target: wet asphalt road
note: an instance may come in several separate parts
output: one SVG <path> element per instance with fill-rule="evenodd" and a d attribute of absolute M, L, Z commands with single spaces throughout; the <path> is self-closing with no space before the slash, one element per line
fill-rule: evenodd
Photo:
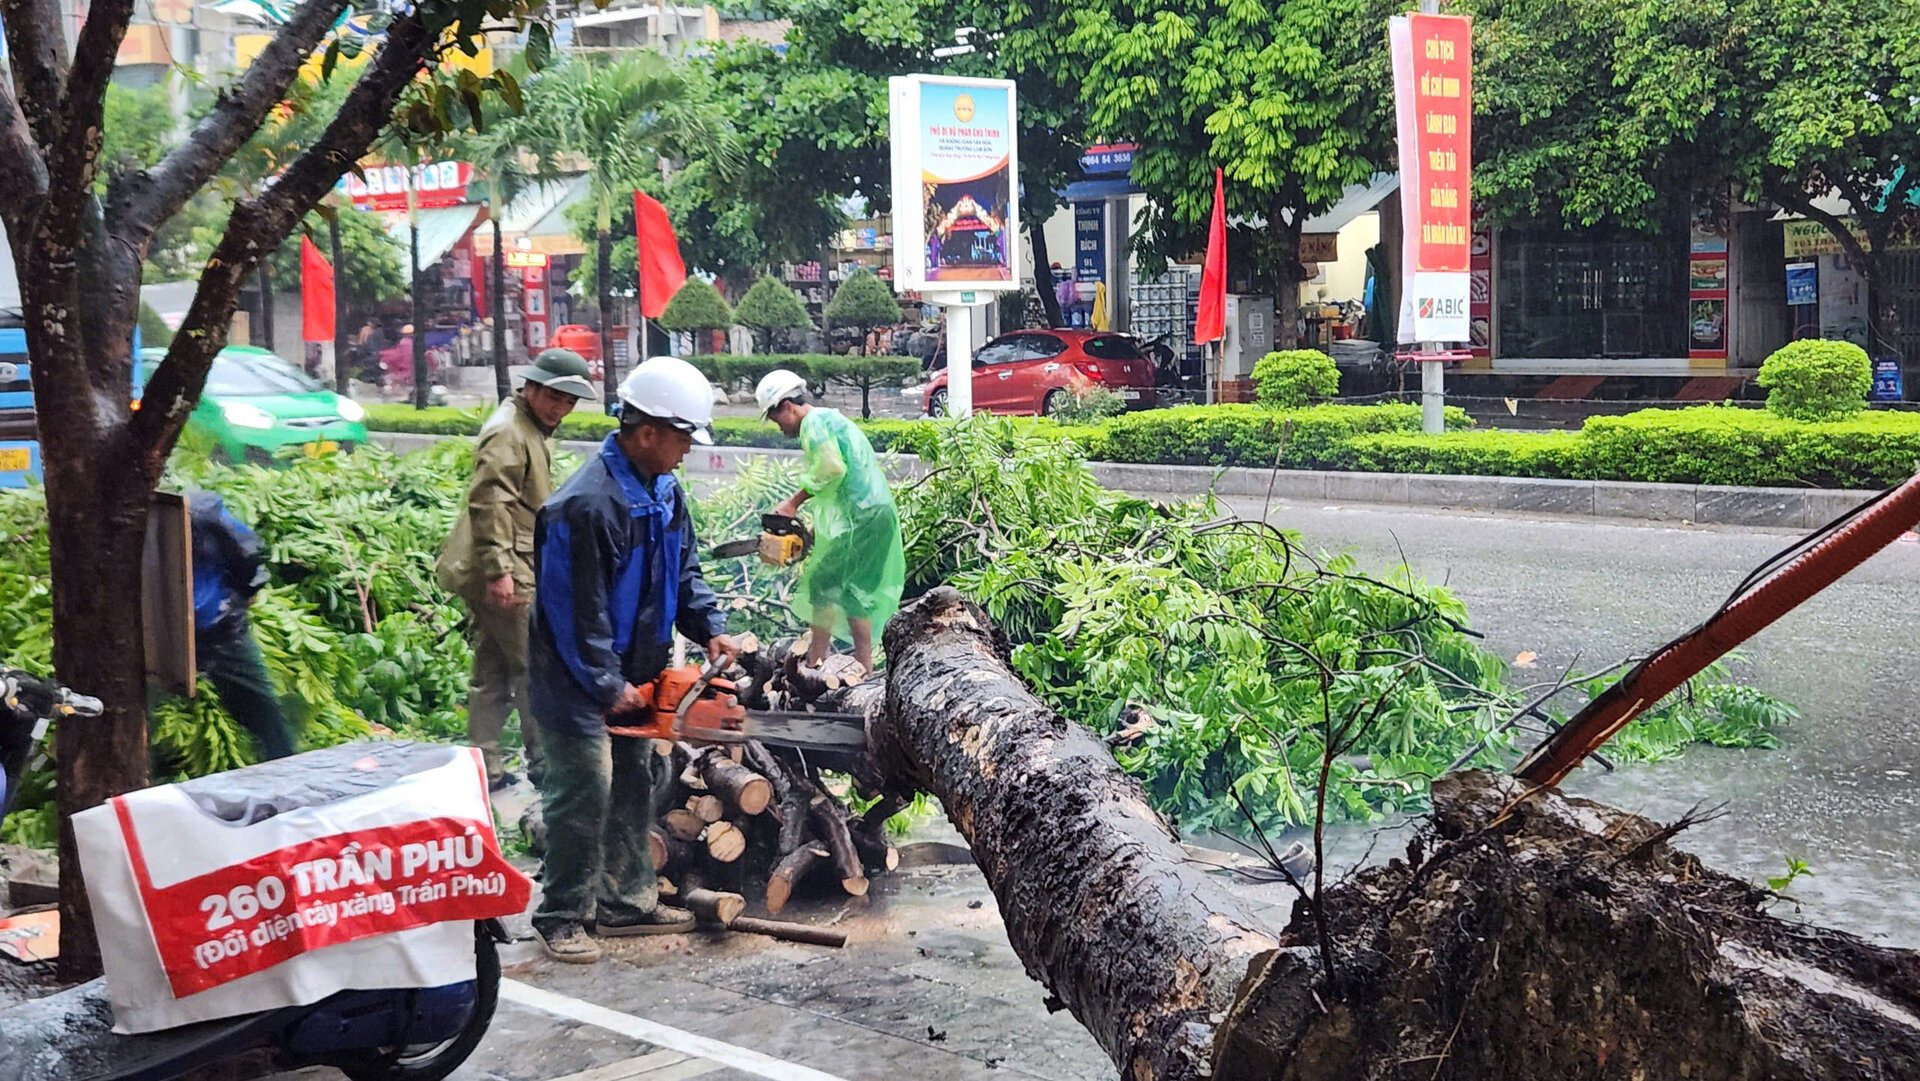
<path fill-rule="evenodd" d="M 1684 834 L 1679 842 L 1722 870 L 1757 880 L 1782 872 L 1787 855 L 1807 859 L 1815 873 L 1791 887 L 1806 917 L 1897 945 L 1920 946 L 1912 900 L 1920 890 L 1920 539 L 1911 534 L 1748 643 L 1739 677 L 1795 704 L 1802 713 L 1774 751 L 1693 750 L 1677 761 L 1626 767 L 1611 776 L 1590 765 L 1568 785 L 1572 790 L 1667 820 L 1698 804 L 1726 804 L 1727 815 Z M 1276 502 L 1270 517 L 1323 548 L 1352 550 L 1375 567 L 1407 560 L 1430 581 L 1448 584 L 1465 600 L 1489 648 L 1511 659 L 1523 651 L 1537 652 L 1537 679 L 1548 680 L 1578 654 L 1582 668 L 1599 668 L 1661 644 L 1708 616 L 1746 573 L 1796 536 L 1786 531 L 1637 524 L 1591 519 L 1538 519 L 1367 506 Z M 1241 514 L 1260 514 L 1259 499 L 1236 504 Z"/>

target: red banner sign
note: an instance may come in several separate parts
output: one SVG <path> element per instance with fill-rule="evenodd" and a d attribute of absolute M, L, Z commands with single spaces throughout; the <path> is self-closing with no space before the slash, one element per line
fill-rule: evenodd
<path fill-rule="evenodd" d="M 1393 18 L 1388 31 L 1394 65 L 1404 237 L 1403 341 L 1468 341 L 1472 233 L 1471 182 L 1471 21 L 1465 17 L 1413 14 Z"/>
<path fill-rule="evenodd" d="M 442 817 L 328 836 L 296 844 L 166 886 L 154 885 L 131 815 L 122 799 L 114 805 L 162 964 L 175 997 L 184 997 L 269 968 L 307 951 L 446 921 L 468 921 L 517 914 L 526 908 L 532 887 L 528 879 L 503 859 L 490 822 Z"/>

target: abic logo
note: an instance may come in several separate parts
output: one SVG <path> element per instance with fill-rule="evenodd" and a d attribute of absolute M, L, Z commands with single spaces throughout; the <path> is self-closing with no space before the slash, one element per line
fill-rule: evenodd
<path fill-rule="evenodd" d="M 1430 297 L 1420 299 L 1418 303 L 1418 316 L 1423 319 L 1436 318 L 1462 317 L 1467 315 L 1467 303 L 1464 299 L 1456 297 L 1445 297 L 1439 298 Z"/>

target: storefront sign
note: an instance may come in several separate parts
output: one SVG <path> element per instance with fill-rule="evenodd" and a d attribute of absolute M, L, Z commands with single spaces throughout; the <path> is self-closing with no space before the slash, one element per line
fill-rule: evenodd
<path fill-rule="evenodd" d="M 357 208 L 378 211 L 403 211 L 407 209 L 407 191 L 410 174 L 415 192 L 415 205 L 419 210 L 457 206 L 467 202 L 467 189 L 473 168 L 465 162 L 438 162 L 419 165 L 410 170 L 400 166 L 371 166 L 364 169 L 365 177 L 348 174 L 336 184 L 336 193 L 350 196 Z"/>
<path fill-rule="evenodd" d="M 1816 262 L 1792 263 L 1785 268 L 1786 282 L 1787 304 L 1791 306 L 1818 304 L 1818 268 Z"/>
<path fill-rule="evenodd" d="M 1097 203 L 1078 203 L 1074 204 L 1075 268 L 1074 277 L 1077 282 L 1092 283 L 1104 280 L 1106 268 L 1105 231 L 1105 204 Z"/>
<path fill-rule="evenodd" d="M 1015 85 L 1010 81 L 910 75 L 890 79 L 892 171 L 895 192 L 920 192 L 916 205 L 903 206 L 895 215 L 896 240 L 893 262 L 897 288 L 909 290 L 967 289 L 1009 291 L 1020 289 Z"/>
<path fill-rule="evenodd" d="M 1080 160 L 1082 172 L 1089 176 L 1101 176 L 1124 175 L 1129 173 L 1137 144 L 1122 143 L 1098 145 L 1087 148 Z"/>
<path fill-rule="evenodd" d="M 550 257 L 545 253 L 529 251 L 510 250 L 505 253 L 505 265 L 509 268 L 521 269 L 534 268 L 543 268 L 549 265 Z"/>
<path fill-rule="evenodd" d="M 1728 260 L 1723 253 L 1718 255 L 1710 254 L 1696 254 L 1691 257 L 1690 268 L 1690 292 L 1720 293 L 1727 289 Z"/>
<path fill-rule="evenodd" d="M 1462 342 L 1470 340 L 1471 248 L 1471 21 L 1465 17 L 1411 14 L 1390 19 L 1389 34 L 1394 69 L 1404 235 L 1402 258 L 1405 267 L 1399 336 L 1402 342 Z"/>
<path fill-rule="evenodd" d="M 1691 301 L 1690 355 L 1723 356 L 1726 349 L 1726 299 L 1700 299 Z"/>
<path fill-rule="evenodd" d="M 1904 401 L 1903 377 L 1900 359 L 1896 356 L 1885 356 L 1875 360 L 1874 367 L 1873 383 L 1869 399 L 1876 401 Z"/>
<path fill-rule="evenodd" d="M 1330 263 L 1338 260 L 1338 234 L 1302 234 L 1300 241 L 1300 261 L 1307 263 Z"/>

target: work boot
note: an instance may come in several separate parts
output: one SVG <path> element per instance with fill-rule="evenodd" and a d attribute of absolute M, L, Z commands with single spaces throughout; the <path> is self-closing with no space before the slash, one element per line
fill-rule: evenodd
<path fill-rule="evenodd" d="M 652 911 L 631 921 L 617 921 L 601 919 L 596 924 L 595 933 L 603 937 L 623 937 L 647 935 L 681 934 L 693 931 L 697 925 L 692 913 L 684 909 L 666 905 L 659 905 Z"/>
<path fill-rule="evenodd" d="M 602 959 L 603 951 L 581 924 L 569 922 L 544 930 L 535 928 L 546 954 L 556 961 L 572 964 L 593 964 Z"/>

